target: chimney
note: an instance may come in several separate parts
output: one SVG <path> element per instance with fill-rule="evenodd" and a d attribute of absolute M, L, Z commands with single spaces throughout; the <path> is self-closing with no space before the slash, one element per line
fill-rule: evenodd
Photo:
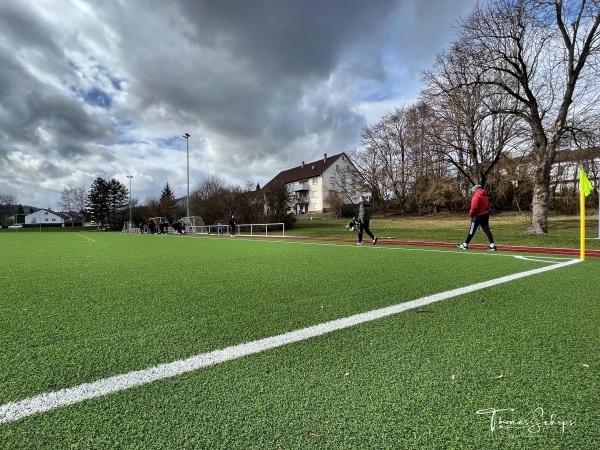
<path fill-rule="evenodd" d="M 304 167 L 305 162 L 303 161 L 302 160 L 301 168 L 305 168 Z"/>
<path fill-rule="evenodd" d="M 327 155 L 325 152 L 324 157 L 324 162 L 327 162 Z"/>

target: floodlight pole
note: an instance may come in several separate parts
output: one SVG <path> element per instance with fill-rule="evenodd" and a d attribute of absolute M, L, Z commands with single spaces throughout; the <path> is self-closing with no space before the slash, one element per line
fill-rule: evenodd
<path fill-rule="evenodd" d="M 192 136 L 188 133 L 185 133 L 181 136 L 186 139 L 186 143 L 187 163 L 187 188 L 186 207 L 186 211 L 188 219 L 190 217 L 189 202 L 189 149 L 189 137 Z"/>
<path fill-rule="evenodd" d="M 130 211 L 129 217 L 130 225 L 130 229 L 131 231 L 132 213 L 132 192 L 131 187 L 133 175 L 127 175 L 127 178 L 129 178 L 130 185 L 129 194 L 129 213 Z"/>

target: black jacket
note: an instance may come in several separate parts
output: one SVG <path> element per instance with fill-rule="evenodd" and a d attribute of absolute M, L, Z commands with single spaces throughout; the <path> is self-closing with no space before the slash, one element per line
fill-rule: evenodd
<path fill-rule="evenodd" d="M 371 216 L 371 208 L 369 203 L 367 199 L 363 202 L 359 203 L 359 205 L 358 220 L 362 222 L 369 221 Z"/>

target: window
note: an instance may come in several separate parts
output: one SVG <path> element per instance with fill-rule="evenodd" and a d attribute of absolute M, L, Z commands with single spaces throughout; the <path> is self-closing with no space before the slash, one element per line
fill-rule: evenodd
<path fill-rule="evenodd" d="M 318 179 L 317 177 L 313 177 L 312 180 L 312 184 L 314 185 L 318 184 Z"/>
<path fill-rule="evenodd" d="M 317 210 L 317 203 L 313 203 L 313 210 Z"/>
<path fill-rule="evenodd" d="M 340 171 L 340 166 L 338 165 L 335 166 L 335 171 L 338 172 Z"/>
<path fill-rule="evenodd" d="M 316 191 L 312 191 L 312 197 L 314 198 L 318 198 L 318 191 L 314 190 Z"/>

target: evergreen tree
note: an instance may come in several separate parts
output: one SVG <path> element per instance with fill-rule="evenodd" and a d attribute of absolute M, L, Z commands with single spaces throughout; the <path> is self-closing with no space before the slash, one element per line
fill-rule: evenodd
<path fill-rule="evenodd" d="M 166 217 L 170 224 L 174 222 L 174 211 L 176 207 L 176 201 L 175 196 L 168 182 L 162 191 L 159 202 L 158 211 L 160 216 Z"/>
<path fill-rule="evenodd" d="M 108 198 L 109 222 L 112 228 L 122 228 L 122 223 L 123 225 L 125 215 L 128 209 L 128 190 L 125 185 L 117 180 L 113 179 L 108 183 Z"/>
<path fill-rule="evenodd" d="M 128 203 L 128 192 L 125 185 L 114 179 L 107 181 L 99 177 L 93 182 L 89 192 L 86 206 L 88 215 L 92 218 L 102 223 L 106 221 L 114 228 L 118 226 L 119 222 L 122 222 L 123 216 L 127 209 Z"/>
<path fill-rule="evenodd" d="M 91 185 L 86 204 L 86 214 L 91 218 L 102 224 L 107 218 L 109 209 L 108 206 L 108 183 L 102 178 L 98 177 Z"/>

